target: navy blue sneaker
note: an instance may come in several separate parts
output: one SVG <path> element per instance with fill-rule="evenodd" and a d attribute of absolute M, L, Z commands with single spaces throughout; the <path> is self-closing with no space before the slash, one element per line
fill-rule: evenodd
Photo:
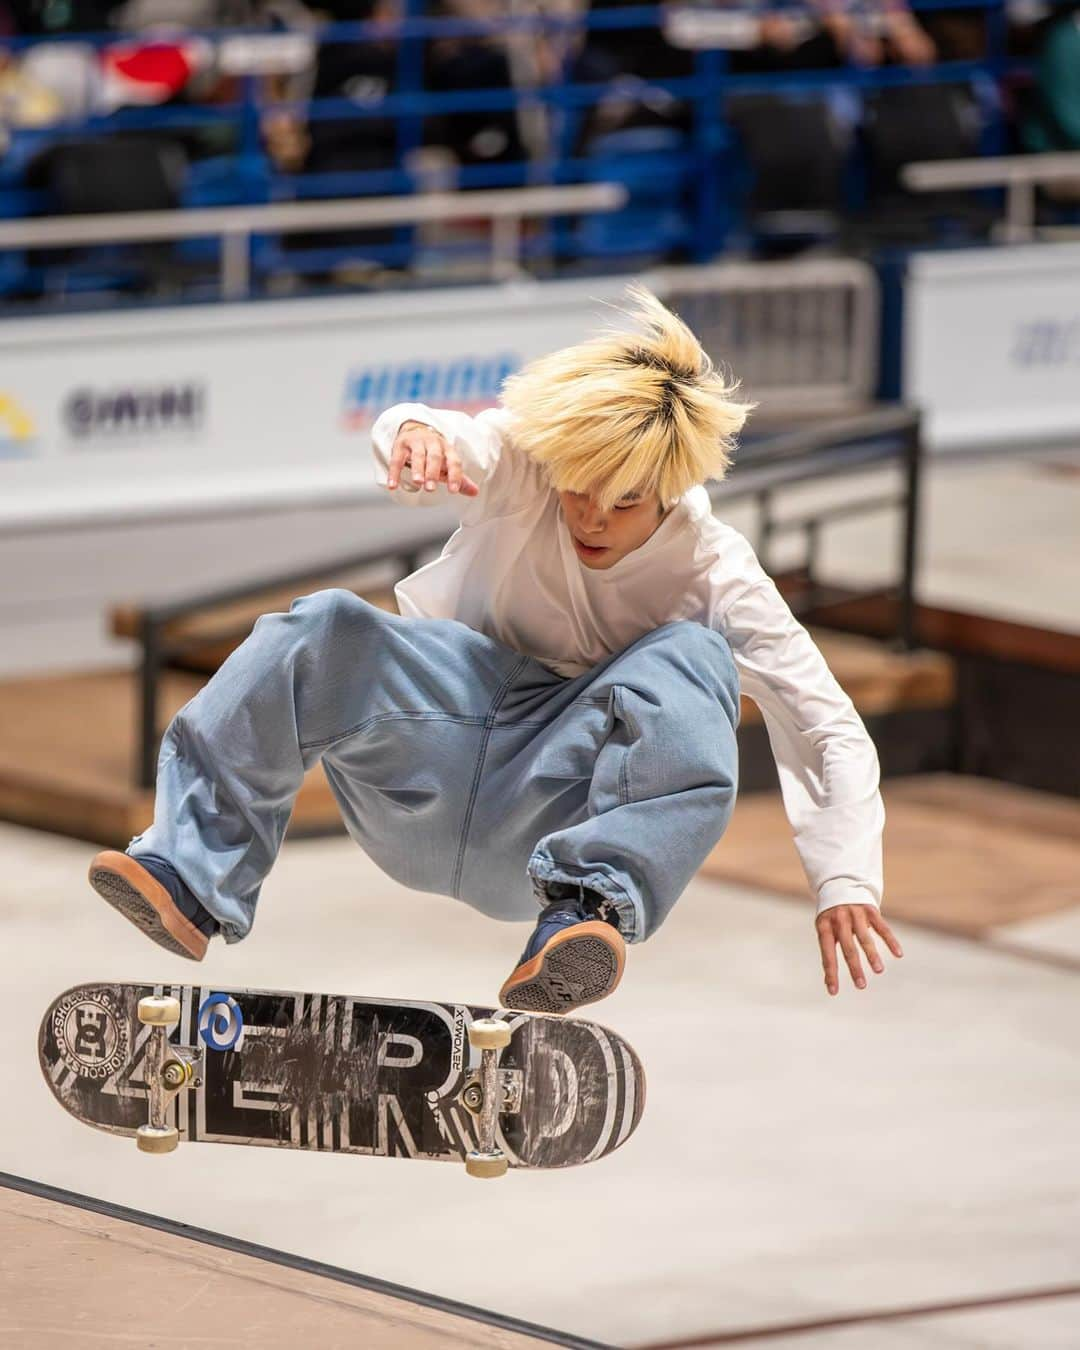
<path fill-rule="evenodd" d="M 625 946 L 611 904 L 595 893 L 580 887 L 568 895 L 569 888 L 549 883 L 549 892 L 557 895 L 543 910 L 517 966 L 500 990 L 499 1001 L 504 1007 L 531 1012 L 564 1013 L 607 996 L 618 986 L 625 964 Z"/>
<path fill-rule="evenodd" d="M 108 850 L 96 855 L 89 867 L 89 882 L 98 894 L 155 942 L 173 953 L 198 961 L 203 959 L 211 936 L 219 931 L 219 925 L 192 893 L 167 860 L 149 854 L 136 858 L 124 853 Z"/>

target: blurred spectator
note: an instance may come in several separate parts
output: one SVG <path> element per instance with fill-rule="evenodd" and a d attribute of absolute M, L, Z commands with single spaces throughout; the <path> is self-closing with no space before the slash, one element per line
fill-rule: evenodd
<path fill-rule="evenodd" d="M 919 21 L 933 42 L 940 61 L 980 61 L 988 57 L 988 41 L 987 10 L 944 10 L 938 11 L 919 12 Z"/>
<path fill-rule="evenodd" d="M 130 106 L 153 106 L 171 102 L 182 94 L 199 72 L 212 69 L 214 62 L 214 52 L 205 40 L 178 38 L 173 40 L 136 41 L 113 44 L 101 50 L 101 109 L 107 111 Z"/>
<path fill-rule="evenodd" d="M 200 72 L 213 70 L 214 52 L 205 40 L 179 35 L 151 40 L 120 41 L 99 47 L 81 43 L 39 42 L 19 54 L 5 53 L 0 58 L 0 117 L 11 126 L 47 125 L 60 122 L 76 123 L 129 106 L 151 106 L 171 102 L 184 92 Z"/>
<path fill-rule="evenodd" d="M 584 48 L 578 66 L 580 79 L 610 79 L 620 75 L 632 75 L 647 79 L 677 79 L 693 75 L 694 52 L 671 45 L 654 24 L 631 27 L 589 27 Z M 588 7 L 591 14 L 600 16 L 608 12 L 627 8 L 629 0 L 589 0 Z"/>
<path fill-rule="evenodd" d="M 393 167 L 396 162 L 397 140 L 396 121 L 391 117 L 314 118 L 308 121 L 291 111 L 276 111 L 263 118 L 263 132 L 268 152 L 277 168 L 285 172 L 324 173 L 352 172 Z M 360 106 L 377 104 L 393 90 L 397 79 L 397 39 L 388 38 L 380 40 L 327 41 L 318 46 L 313 67 L 307 75 L 275 84 L 273 96 L 300 101 L 311 99 L 346 99 Z M 400 7 L 396 0 L 330 0 L 320 6 L 319 18 L 335 23 L 387 22 L 399 17 Z M 308 14 L 308 20 L 314 25 L 316 15 Z"/>
<path fill-rule="evenodd" d="M 307 120 L 290 110 L 278 110 L 263 118 L 264 141 L 273 163 L 282 172 L 309 175 L 342 175 L 392 171 L 398 169 L 398 121 L 391 115 L 313 117 Z M 292 100 L 341 99 L 359 107 L 376 106 L 397 88 L 399 43 L 396 33 L 383 37 L 320 42 L 312 71 L 278 85 L 277 96 Z M 283 238 L 286 252 L 336 248 L 354 249 L 362 256 L 365 248 L 394 242 L 394 227 L 293 233 Z M 329 0 L 308 16 L 310 23 L 387 23 L 401 17 L 399 0 Z M 362 195 L 365 187 L 332 182 L 305 187 L 302 195 L 308 199 Z"/>
<path fill-rule="evenodd" d="M 0 32 L 25 36 L 46 36 L 66 32 L 97 33 L 117 28 L 130 32 L 164 28 L 183 29 L 211 29 L 252 26 L 270 17 L 286 17 L 304 10 L 303 0 L 0 0 Z"/>
<path fill-rule="evenodd" d="M 142 0 L 126 0 L 115 13 L 114 20 L 117 26 L 129 31 L 166 28 L 205 29 L 250 23 L 254 17 L 253 6 L 238 0 Z"/>
<path fill-rule="evenodd" d="M 1045 30 L 1037 59 L 1035 90 L 1030 112 L 1021 131 L 1026 148 L 1035 152 L 1080 152 L 1080 4 L 1054 16 Z M 1080 201 L 1080 176 L 1076 180 L 1044 185 L 1046 197 L 1059 202 L 1072 203 Z"/>
<path fill-rule="evenodd" d="M 311 96 L 316 99 L 329 98 L 345 99 L 359 107 L 376 105 L 392 92 L 397 81 L 397 43 L 393 38 L 377 41 L 333 42 L 322 44 L 318 50 Z M 312 120 L 307 129 L 308 148 L 302 169 L 310 173 L 347 172 L 394 167 L 398 134 L 394 117 L 373 117 Z M 336 6 L 335 21 L 373 21 L 393 17 L 390 6 L 377 0 L 369 4 L 360 0 L 355 4 Z"/>
<path fill-rule="evenodd" d="M 18 55 L 0 52 L 0 124 L 9 136 L 20 129 L 56 126 L 65 134 L 90 118 L 105 116 L 123 107 L 159 105 L 175 101 L 183 94 L 198 71 L 212 66 L 213 53 L 204 41 L 181 38 L 173 41 L 118 43 L 98 48 L 86 44 L 41 42 Z M 47 143 L 41 144 L 41 155 L 48 151 Z"/>
<path fill-rule="evenodd" d="M 891 63 L 912 66 L 928 66 L 938 58 L 933 40 L 904 0 L 868 0 L 864 3 L 837 3 L 833 0 L 815 0 L 815 8 L 821 19 L 823 29 L 833 36 L 839 50 L 857 64 L 872 65 Z"/>
<path fill-rule="evenodd" d="M 846 64 L 870 67 L 891 63 L 918 67 L 932 64 L 938 56 L 935 43 L 904 0 L 807 0 L 807 4 L 767 9 L 760 20 L 761 45 L 752 51 L 732 54 L 732 68 L 737 72 L 830 68 Z"/>
<path fill-rule="evenodd" d="M 2 154 L 11 130 L 49 126 L 61 120 L 65 114 L 64 101 L 49 80 L 42 80 L 25 59 L 20 60 L 14 53 L 0 48 L 0 136 L 4 137 L 0 149 Z"/>
<path fill-rule="evenodd" d="M 698 1 L 693 8 L 757 14 L 758 45 L 728 52 L 729 68 L 733 74 L 744 74 L 834 68 L 848 64 L 875 66 L 889 63 L 923 67 L 937 60 L 936 44 L 904 0 L 807 0 L 803 3 L 765 3 L 761 0 Z M 660 125 L 687 131 L 690 117 L 686 104 L 669 93 L 640 84 L 635 90 L 626 80 L 670 80 L 693 74 L 694 51 L 674 46 L 652 27 L 608 30 L 590 29 L 582 49 L 572 58 L 569 75 L 572 80 L 613 82 L 612 97 L 599 106 L 588 120 L 582 143 L 623 126 Z M 624 6 L 627 0 L 591 0 L 591 13 Z"/>
<path fill-rule="evenodd" d="M 113 25 L 132 32 L 169 28 L 205 30 L 252 27 L 274 20 L 282 24 L 301 26 L 312 18 L 310 12 L 301 0 L 123 0 L 111 15 Z"/>
<path fill-rule="evenodd" d="M 574 153 L 585 153 L 598 140 L 616 132 L 646 130 L 687 133 L 692 119 L 688 102 L 655 82 L 692 77 L 695 58 L 694 51 L 672 45 L 654 24 L 625 28 L 587 27 L 579 37 L 565 47 L 565 77 L 573 83 L 600 83 L 609 86 L 605 98 L 586 112 L 570 140 Z M 626 7 L 628 0 L 581 0 L 578 8 L 593 15 Z"/>
<path fill-rule="evenodd" d="M 1080 151 L 1080 4 L 1056 14 L 1045 31 L 1036 64 L 1036 99 L 1024 130 L 1024 139 L 1028 149 L 1036 152 L 1057 151 Z"/>
<path fill-rule="evenodd" d="M 485 35 L 436 38 L 427 44 L 425 86 L 431 93 L 473 90 L 510 90 L 517 87 L 511 56 L 516 47 L 506 31 Z M 446 114 L 426 120 L 424 139 L 426 144 L 448 147 L 462 166 L 523 161 L 527 158 L 517 107 Z M 483 21 L 507 17 L 507 7 L 499 0 L 437 0 L 431 7 L 434 16 Z M 523 82 L 527 82 L 526 72 L 522 71 Z"/>

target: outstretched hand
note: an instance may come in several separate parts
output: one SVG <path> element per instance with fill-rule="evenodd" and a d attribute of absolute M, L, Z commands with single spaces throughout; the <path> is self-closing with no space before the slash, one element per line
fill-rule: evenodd
<path fill-rule="evenodd" d="M 461 457 L 451 444 L 433 428 L 415 421 L 404 423 L 397 434 L 389 457 L 387 487 L 391 492 L 400 486 L 407 492 L 434 491 L 437 483 L 446 482 L 451 493 L 474 497 L 479 493 L 479 486 L 463 472 L 463 463 Z M 402 481 L 402 471 L 405 466 L 411 469 L 411 483 Z"/>
<path fill-rule="evenodd" d="M 866 980 L 860 958 L 860 946 L 875 973 L 884 974 L 884 966 L 873 937 L 874 932 L 880 935 L 891 953 L 898 958 L 904 956 L 900 945 L 877 908 L 868 904 L 848 904 L 831 907 L 817 916 L 816 925 L 828 993 L 833 996 L 839 993 L 837 947 L 841 949 L 853 982 L 859 989 L 866 988 Z"/>

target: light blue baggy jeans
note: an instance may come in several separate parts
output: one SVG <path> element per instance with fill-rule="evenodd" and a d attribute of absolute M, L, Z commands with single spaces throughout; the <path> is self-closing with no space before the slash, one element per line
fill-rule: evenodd
<path fill-rule="evenodd" d="M 128 850 L 167 857 L 233 942 L 250 932 L 262 883 L 276 859 L 304 773 L 320 759 L 350 835 L 384 871 L 407 887 L 456 897 L 496 919 L 534 918 L 550 881 L 584 885 L 613 901 L 625 939 L 640 941 L 656 930 L 727 826 L 737 791 L 738 675 L 724 637 L 694 622 L 663 625 L 579 677 L 569 679 L 455 620 L 402 618 L 374 607 L 347 591 L 333 588 L 296 600 L 288 613 L 266 614 L 200 693 L 171 721 L 160 750 L 154 823 Z"/>

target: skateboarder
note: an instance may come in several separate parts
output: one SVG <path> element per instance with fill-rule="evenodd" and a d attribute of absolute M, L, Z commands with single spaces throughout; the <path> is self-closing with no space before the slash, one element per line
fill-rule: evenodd
<path fill-rule="evenodd" d="M 497 919 L 534 919 L 535 928 L 499 995 L 505 1007 L 563 1012 L 607 996 L 622 978 L 626 947 L 654 934 L 728 825 L 737 787 L 736 731 L 740 689 L 761 707 L 776 760 L 786 809 L 813 897 L 826 989 L 838 993 L 838 947 L 856 986 L 865 987 L 862 958 L 883 971 L 874 933 L 897 958 L 903 953 L 880 913 L 882 808 L 876 751 L 851 703 L 739 533 L 715 518 L 703 482 L 723 477 L 748 410 L 684 324 L 646 291 L 636 290 L 633 311 L 640 332 L 609 333 L 534 361 L 504 383 L 499 407 L 476 416 L 406 403 L 383 412 L 372 430 L 378 480 L 396 500 L 413 505 L 456 503 L 462 523 L 438 558 L 396 586 L 399 615 L 387 614 L 344 590 L 321 591 L 258 620 L 252 633 L 169 726 L 160 751 L 154 824 L 123 852 L 100 853 L 89 868 L 93 888 L 159 944 L 198 961 L 213 934 L 240 941 L 252 927 L 260 887 L 278 852 L 305 771 L 320 760 L 351 837 L 390 875 L 412 888 L 453 895 Z"/>

